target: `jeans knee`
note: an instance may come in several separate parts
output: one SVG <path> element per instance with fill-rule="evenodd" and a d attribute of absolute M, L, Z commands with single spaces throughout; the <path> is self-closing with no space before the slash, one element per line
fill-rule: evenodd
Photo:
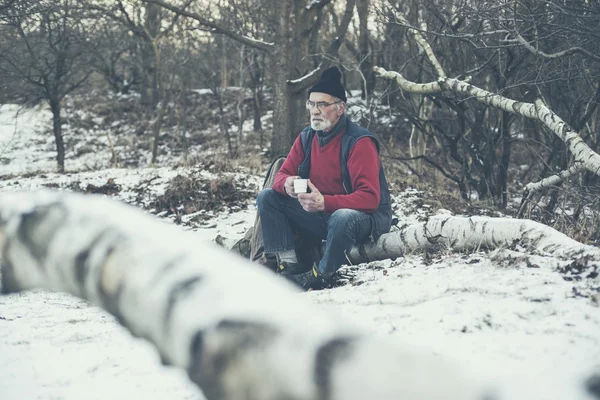
<path fill-rule="evenodd" d="M 348 229 L 352 227 L 357 219 L 358 218 L 362 217 L 363 213 L 359 211 L 351 209 L 338 209 L 331 215 L 328 224 L 330 229 L 338 231 L 344 229 Z"/>
<path fill-rule="evenodd" d="M 256 201 L 257 207 L 259 210 L 264 208 L 265 205 L 269 203 L 273 203 L 278 193 L 274 190 L 271 188 L 264 188 L 266 189 L 261 190 L 258 195 Z"/>

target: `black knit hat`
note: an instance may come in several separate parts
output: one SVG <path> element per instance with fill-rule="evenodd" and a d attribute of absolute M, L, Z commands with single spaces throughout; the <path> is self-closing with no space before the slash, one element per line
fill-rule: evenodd
<path fill-rule="evenodd" d="M 326 93 L 338 98 L 346 102 L 347 100 L 345 93 L 345 90 L 341 82 L 341 74 L 336 66 L 332 66 L 324 71 L 321 75 L 320 80 L 309 90 L 308 95 L 313 92 L 317 92 Z"/>

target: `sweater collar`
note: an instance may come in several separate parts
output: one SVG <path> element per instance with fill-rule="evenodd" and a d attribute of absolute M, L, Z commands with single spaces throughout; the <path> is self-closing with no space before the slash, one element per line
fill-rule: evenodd
<path fill-rule="evenodd" d="M 344 113 L 336 124 L 330 132 L 322 131 L 316 131 L 316 133 L 320 147 L 324 146 L 330 142 L 339 134 L 344 132 L 346 128 L 347 124 L 347 117 L 345 113 Z"/>

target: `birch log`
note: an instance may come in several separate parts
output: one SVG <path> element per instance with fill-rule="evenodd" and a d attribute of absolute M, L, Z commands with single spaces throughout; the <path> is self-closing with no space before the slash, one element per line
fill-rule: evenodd
<path fill-rule="evenodd" d="M 411 225 L 402 229 L 382 235 L 376 242 L 354 247 L 351 251 L 349 257 L 353 263 L 357 263 L 390 258 L 396 258 L 408 253 L 423 251 L 433 248 L 445 248 L 453 250 L 494 249 L 500 247 L 508 247 L 517 244 L 531 252 L 555 256 L 563 260 L 571 260 L 585 257 L 590 268 L 600 267 L 600 248 L 583 244 L 548 226 L 534 221 L 523 219 L 480 217 L 461 217 L 445 214 L 431 217 L 425 222 Z"/>
<path fill-rule="evenodd" d="M 472 376 L 467 379 L 456 368 L 438 357 L 412 352 L 380 338 L 370 338 L 358 329 L 335 317 L 318 310 L 295 292 L 293 286 L 261 267 L 250 263 L 220 248 L 199 243 L 192 233 L 183 231 L 122 203 L 99 197 L 43 191 L 34 193 L 4 193 L 0 195 L 0 241 L 2 268 L 2 290 L 8 292 L 37 288 L 67 292 L 90 301 L 112 313 L 133 335 L 145 338 L 155 345 L 164 363 L 184 368 L 209 400 L 234 399 L 238 400 L 387 399 L 485 399 L 483 386 Z"/>

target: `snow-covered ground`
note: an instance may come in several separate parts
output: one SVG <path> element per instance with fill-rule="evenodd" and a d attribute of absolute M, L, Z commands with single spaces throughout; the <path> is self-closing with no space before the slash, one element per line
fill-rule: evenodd
<path fill-rule="evenodd" d="M 397 340 L 401 345 L 454 360 L 458 366 L 489 377 L 498 384 L 507 399 L 593 399 L 584 390 L 583 380 L 600 370 L 600 309 L 596 299 L 576 295 L 576 282 L 566 280 L 556 271 L 557 261 L 547 257 L 531 256 L 528 263 L 506 248 L 490 252 L 416 254 L 395 260 L 378 261 L 358 266 L 353 283 L 333 289 L 302 294 L 316 307 L 337 314 L 377 335 Z M 84 302 L 60 293 L 28 292 L 0 297 L 0 400 L 40 399 L 203 399 L 202 395 L 186 378 L 184 372 L 162 366 L 156 353 L 146 341 L 135 339 L 108 314 Z M 0 175 L 5 176 L 0 182 L 0 191 L 31 190 L 47 187 L 70 189 L 104 185 L 110 180 L 121 187 L 115 197 L 126 202 L 143 205 L 163 192 L 169 180 L 178 174 L 198 173 L 210 180 L 218 171 L 199 171 L 193 167 L 87 170 L 92 153 L 105 158 L 108 150 L 85 153 L 85 163 L 67 158 L 68 175 L 55 174 L 53 139 L 43 133 L 50 122 L 47 109 L 22 110 L 15 121 L 18 106 L 1 106 L 0 111 Z M 183 224 L 182 229 L 193 230 L 201 242 L 214 242 L 217 237 L 224 246 L 231 246 L 253 223 L 255 209 L 250 201 L 246 209 L 214 213 L 196 223 Z M 417 222 L 434 211 L 424 206 L 416 207 L 419 191 L 409 190 L 395 194 L 395 211 L 403 223 Z M 232 179 L 248 179 L 258 188 L 261 177 L 239 174 Z M 40 174 L 24 174 L 43 170 Z"/>

